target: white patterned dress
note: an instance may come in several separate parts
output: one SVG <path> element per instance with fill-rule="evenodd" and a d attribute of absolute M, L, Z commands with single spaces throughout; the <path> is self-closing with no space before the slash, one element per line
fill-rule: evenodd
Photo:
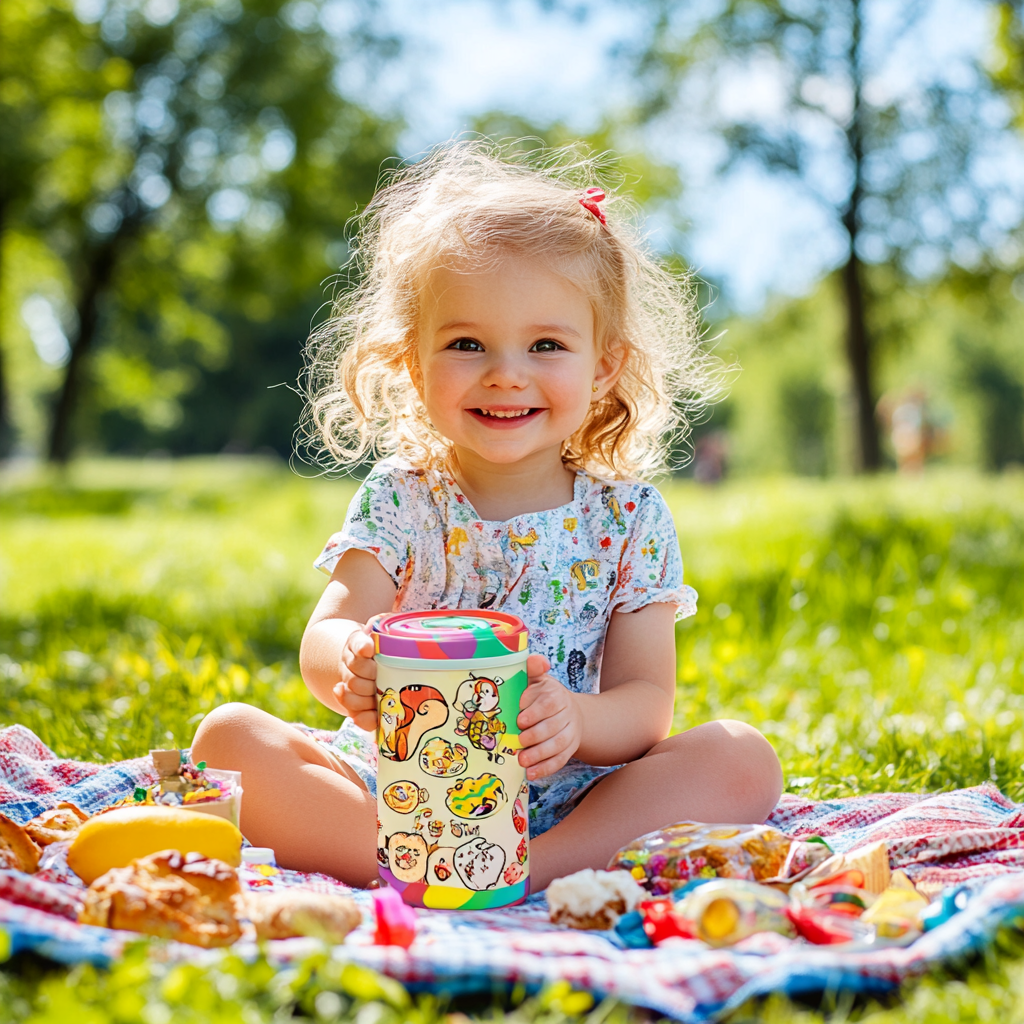
<path fill-rule="evenodd" d="M 666 503 L 654 486 L 632 481 L 603 481 L 583 471 L 576 472 L 573 500 L 559 508 L 517 516 L 505 522 L 481 520 L 452 477 L 391 458 L 376 464 L 351 502 L 343 528 L 331 537 L 314 565 L 329 575 L 345 550 L 356 549 L 372 552 L 398 588 L 394 610 L 494 608 L 518 615 L 529 628 L 529 651 L 548 656 L 552 675 L 575 693 L 599 692 L 601 659 L 607 627 L 613 612 L 631 612 L 656 602 L 676 605 L 678 619 L 695 614 L 697 593 L 683 583 L 683 569 L 675 527 Z M 564 817 L 594 781 L 618 766 L 592 766 L 574 759 L 555 774 L 531 784 L 531 835 L 539 835 Z M 333 746 L 375 793 L 376 750 L 373 735 L 345 722 Z"/>

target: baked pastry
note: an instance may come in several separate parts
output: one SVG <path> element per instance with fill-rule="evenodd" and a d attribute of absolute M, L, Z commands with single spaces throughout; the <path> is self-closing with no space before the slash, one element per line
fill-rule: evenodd
<path fill-rule="evenodd" d="M 72 803 L 68 802 L 60 802 L 57 807 L 39 814 L 25 825 L 25 832 L 41 847 L 45 847 L 53 843 L 72 839 L 78 828 L 90 817 Z"/>
<path fill-rule="evenodd" d="M 361 923 L 362 915 L 354 901 L 339 895 L 291 889 L 262 894 L 250 893 L 247 904 L 248 915 L 255 926 L 258 938 L 266 940 L 305 936 L 311 936 L 332 944 L 342 943 L 346 935 Z"/>
<path fill-rule="evenodd" d="M 638 902 L 649 895 L 628 872 L 620 870 L 602 871 L 586 869 L 554 881 L 548 886 L 547 893 L 550 921 L 577 929 L 606 930 L 614 926 L 622 915 L 634 909 Z"/>
<path fill-rule="evenodd" d="M 86 894 L 85 904 L 79 915 L 79 923 L 133 931 L 205 947 L 226 946 L 237 940 L 242 935 L 236 913 L 240 890 L 236 871 L 227 864 L 195 853 L 184 854 L 168 849 L 133 861 L 126 867 L 112 869 L 93 881 Z"/>
<path fill-rule="evenodd" d="M 40 849 L 27 833 L 25 828 L 3 814 L 0 814 L 0 869 L 11 869 L 33 874 L 38 868 Z"/>

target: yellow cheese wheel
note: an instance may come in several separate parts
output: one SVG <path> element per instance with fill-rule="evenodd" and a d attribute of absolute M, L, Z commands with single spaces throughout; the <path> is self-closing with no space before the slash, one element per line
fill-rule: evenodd
<path fill-rule="evenodd" d="M 148 805 L 122 808 L 90 818 L 77 832 L 66 857 L 70 867 L 87 885 L 111 868 L 127 866 L 132 860 L 170 848 L 184 853 L 195 852 L 224 861 L 233 866 L 240 865 L 242 836 L 236 827 L 224 819 L 174 807 Z"/>

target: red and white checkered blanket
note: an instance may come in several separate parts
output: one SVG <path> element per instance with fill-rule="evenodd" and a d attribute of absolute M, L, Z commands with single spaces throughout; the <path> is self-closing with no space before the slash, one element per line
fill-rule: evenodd
<path fill-rule="evenodd" d="M 853 952 L 834 947 L 814 947 L 773 934 L 756 935 L 729 950 L 712 950 L 695 941 L 648 950 L 621 949 L 607 933 L 570 931 L 550 924 L 542 893 L 519 907 L 490 912 L 418 911 L 418 938 L 410 949 L 373 946 L 370 916 L 332 955 L 373 967 L 411 986 L 460 993 L 523 983 L 530 989 L 558 979 L 687 1021 L 706 1020 L 729 1010 L 753 995 L 773 991 L 793 993 L 838 987 L 878 993 L 922 973 L 932 965 L 988 944 L 999 926 L 1024 918 L 1024 808 L 1006 799 L 992 784 L 939 794 L 884 793 L 816 803 L 786 794 L 769 821 L 791 836 L 822 835 L 834 849 L 845 851 L 879 839 L 886 839 L 893 868 L 903 868 L 923 890 L 934 892 L 949 884 L 969 884 L 975 893 L 964 911 L 907 947 Z M 16 726 L 0 730 L 0 811 L 21 822 L 65 799 L 90 812 L 126 795 L 138 784 L 153 781 L 148 757 L 106 766 L 59 759 L 29 730 Z M 0 923 L 18 948 L 30 948 L 61 961 L 110 961 L 132 936 L 74 923 L 84 887 L 59 866 L 32 876 L 0 871 Z M 293 885 L 348 893 L 368 907 L 367 894 L 351 890 L 327 876 L 285 871 L 269 876 L 243 868 L 243 882 L 255 892 Z M 296 939 L 272 944 L 274 956 L 285 962 L 311 950 L 312 940 Z M 172 954 L 197 960 L 219 955 L 172 943 Z"/>

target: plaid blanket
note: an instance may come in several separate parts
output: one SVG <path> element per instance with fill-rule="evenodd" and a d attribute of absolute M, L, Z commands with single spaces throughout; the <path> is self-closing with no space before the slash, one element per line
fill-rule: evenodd
<path fill-rule="evenodd" d="M 368 893 L 350 890 L 332 878 L 283 870 L 271 877 L 243 867 L 243 884 L 256 893 L 294 885 L 349 894 L 367 910 L 363 924 L 332 955 L 379 970 L 412 988 L 459 994 L 521 984 L 532 990 L 557 979 L 689 1022 L 704 1021 L 729 1011 L 754 995 L 777 991 L 793 993 L 843 988 L 872 993 L 887 991 L 937 964 L 985 947 L 999 927 L 1024 917 L 1024 808 L 1006 799 L 994 786 L 987 785 L 941 794 L 876 794 L 820 803 L 785 795 L 769 821 L 791 836 L 823 835 L 834 849 L 844 851 L 884 838 L 894 867 L 903 868 L 925 892 L 937 892 L 951 883 L 970 885 L 973 895 L 963 912 L 906 947 L 853 952 L 831 947 L 814 947 L 771 933 L 756 935 L 728 950 L 712 950 L 697 942 L 680 942 L 649 950 L 622 949 L 611 933 L 572 931 L 550 925 L 542 893 L 520 906 L 491 912 L 418 911 L 418 938 L 410 949 L 373 946 Z M 60 760 L 29 730 L 16 726 L 0 730 L 0 811 L 21 822 L 65 799 L 91 812 L 128 793 L 138 784 L 152 781 L 149 758 L 104 765 Z M 79 925 L 74 920 L 82 900 L 82 884 L 58 864 L 31 876 L 0 870 L 0 926 L 9 933 L 15 949 L 31 949 L 62 962 L 110 962 L 135 935 Z M 271 943 L 273 957 L 285 963 L 318 948 L 312 940 L 294 939 Z M 171 943 L 167 954 L 201 961 L 221 954 Z M 234 950 L 255 953 L 244 941 Z"/>

